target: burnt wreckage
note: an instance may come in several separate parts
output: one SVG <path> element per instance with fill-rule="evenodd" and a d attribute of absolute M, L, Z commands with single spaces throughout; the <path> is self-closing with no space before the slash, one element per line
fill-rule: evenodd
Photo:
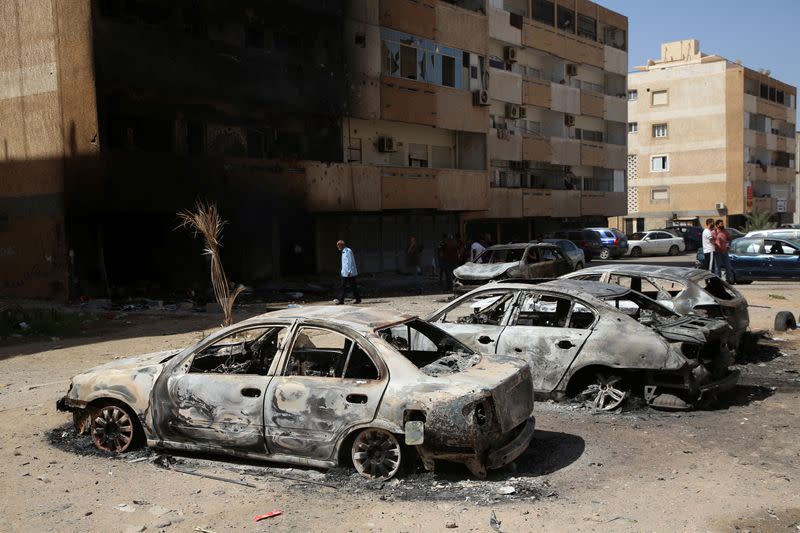
<path fill-rule="evenodd" d="M 124 452 L 137 445 L 208 452 L 328 468 L 350 460 L 363 477 L 386 480 L 396 474 L 413 448 L 427 469 L 433 469 L 438 459 L 463 463 L 477 477 L 511 462 L 529 446 L 534 431 L 532 379 L 529 367 L 518 358 L 477 354 L 441 329 L 414 317 L 361 308 L 326 306 L 285 310 L 261 315 L 224 329 L 187 348 L 114 361 L 73 377 L 67 394 L 58 403 L 58 409 L 72 411 L 78 431 L 88 430 L 97 448 L 112 452 Z"/>
<path fill-rule="evenodd" d="M 428 319 L 477 351 L 484 353 L 506 353 L 520 357 L 532 367 L 535 394 L 560 399 L 582 394 L 598 409 L 610 410 L 619 406 L 631 392 L 644 396 L 649 405 L 666 409 L 687 409 L 713 399 L 719 393 L 735 386 L 740 372 L 728 368 L 733 362 L 733 352 L 730 345 L 731 328 L 723 321 L 695 316 L 680 316 L 657 302 L 633 290 L 616 285 L 588 281 L 556 280 L 535 285 L 523 283 L 493 283 L 468 293 L 431 315 Z"/>

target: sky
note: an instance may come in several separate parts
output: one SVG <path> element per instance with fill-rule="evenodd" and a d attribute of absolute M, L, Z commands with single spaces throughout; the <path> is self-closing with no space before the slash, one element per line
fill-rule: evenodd
<path fill-rule="evenodd" d="M 800 82 L 800 0 L 595 0 L 601 5 L 629 17 L 629 70 L 646 63 L 648 58 L 657 59 L 660 55 L 660 43 L 693 38 L 700 40 L 700 49 L 703 53 L 720 55 L 732 61 L 740 59 L 743 65 L 754 70 L 769 69 L 773 78 L 797 87 Z"/>

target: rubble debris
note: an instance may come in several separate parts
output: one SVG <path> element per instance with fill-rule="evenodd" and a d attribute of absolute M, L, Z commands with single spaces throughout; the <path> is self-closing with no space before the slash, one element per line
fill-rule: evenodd
<path fill-rule="evenodd" d="M 458 526 L 456 522 L 454 521 L 447 521 L 445 524 L 445 528 L 449 529 L 453 529 L 458 528 Z"/>
<path fill-rule="evenodd" d="M 489 523 L 492 528 L 500 533 L 503 533 L 501 526 L 502 521 L 498 520 L 498 519 L 494 510 L 492 510 L 490 517 Z"/>

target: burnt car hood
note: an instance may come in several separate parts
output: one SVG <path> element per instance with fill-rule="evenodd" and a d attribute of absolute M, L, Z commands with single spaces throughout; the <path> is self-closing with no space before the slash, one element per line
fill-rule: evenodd
<path fill-rule="evenodd" d="M 518 262 L 495 263 L 486 264 L 469 262 L 453 270 L 453 274 L 459 279 L 472 280 L 488 280 L 493 279 L 502 275 L 512 268 L 518 265 Z"/>
<path fill-rule="evenodd" d="M 682 342 L 705 343 L 712 339 L 724 336 L 730 327 L 723 321 L 688 315 L 654 325 L 653 328 L 669 341 L 678 342 Z"/>
<path fill-rule="evenodd" d="M 173 349 L 143 354 L 112 361 L 93 368 L 82 374 L 88 374 L 110 370 L 123 370 L 134 369 L 151 366 L 158 365 L 164 362 L 182 351 L 182 349 Z"/>

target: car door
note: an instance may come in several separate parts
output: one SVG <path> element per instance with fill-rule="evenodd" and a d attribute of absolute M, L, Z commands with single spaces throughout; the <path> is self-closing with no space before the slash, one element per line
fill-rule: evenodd
<path fill-rule="evenodd" d="M 501 334 L 496 349 L 497 353 L 519 357 L 527 362 L 531 368 L 535 392 L 548 393 L 553 391 L 576 357 L 591 333 L 591 325 L 594 321 L 594 314 L 580 302 L 575 302 L 565 297 L 539 293 L 535 291 L 522 291 L 513 310 L 508 316 L 508 324 Z"/>
<path fill-rule="evenodd" d="M 517 295 L 517 289 L 491 289 L 470 293 L 456 300 L 451 304 L 430 317 L 430 321 L 479 353 L 492 354 L 496 352 L 496 343 L 504 327 L 506 315 L 511 312 L 513 302 Z"/>
<path fill-rule="evenodd" d="M 741 280 L 757 278 L 757 274 L 760 270 L 760 263 L 766 262 L 767 260 L 762 253 L 762 240 L 751 238 L 738 239 L 734 242 L 729 255 L 731 264 L 735 277 Z"/>
<path fill-rule="evenodd" d="M 266 324 L 235 329 L 221 337 L 200 345 L 179 364 L 160 376 L 155 387 L 152 399 L 154 426 L 162 441 L 181 443 L 224 452 L 238 452 L 262 454 L 266 452 L 263 422 L 264 393 L 272 378 L 270 370 L 290 330 L 290 324 Z"/>
<path fill-rule="evenodd" d="M 670 244 L 669 236 L 661 232 L 651 232 L 650 235 L 654 253 L 661 255 L 667 254 Z"/>
<path fill-rule="evenodd" d="M 800 252 L 796 247 L 785 241 L 765 239 L 764 244 L 764 250 L 769 252 L 770 259 L 769 262 L 770 278 L 777 279 L 795 279 L 800 278 Z"/>
<path fill-rule="evenodd" d="M 350 427 L 373 420 L 388 382 L 388 373 L 378 354 L 366 346 L 366 341 L 352 334 L 317 325 L 299 325 L 289 346 L 284 352 L 275 377 L 270 381 L 265 395 L 264 418 L 267 448 L 272 456 L 297 455 L 317 460 L 330 460 L 338 441 Z"/>

